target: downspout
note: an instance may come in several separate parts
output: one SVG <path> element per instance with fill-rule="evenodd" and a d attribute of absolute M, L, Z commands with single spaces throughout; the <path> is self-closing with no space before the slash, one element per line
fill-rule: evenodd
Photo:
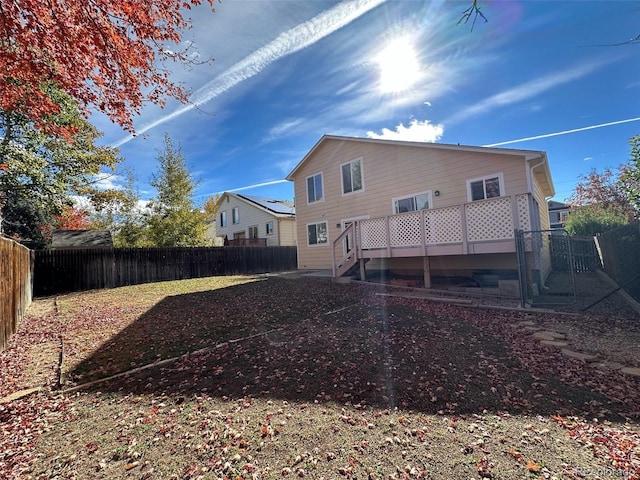
<path fill-rule="evenodd" d="M 544 205 L 538 205 L 538 215 L 536 218 L 537 225 L 532 225 L 532 230 L 540 230 L 540 242 L 542 238 L 542 231 L 541 217 L 543 213 L 548 217 L 548 200 L 553 197 L 553 195 L 544 197 Z M 541 161 L 530 167 L 529 175 L 531 183 L 531 187 L 533 187 L 534 173 L 535 169 L 546 166 L 548 169 L 548 161 L 546 156 L 542 155 L 537 158 Z M 544 289 L 547 275 L 550 273 L 550 263 L 548 267 L 549 271 L 544 273 L 543 268 L 542 259 L 540 256 L 536 263 L 540 273 L 540 286 Z M 532 196 L 532 205 L 535 200 L 533 188 L 531 188 Z M 551 190 L 553 191 L 553 185 L 549 184 Z M 539 247 L 543 247 L 541 243 Z"/>

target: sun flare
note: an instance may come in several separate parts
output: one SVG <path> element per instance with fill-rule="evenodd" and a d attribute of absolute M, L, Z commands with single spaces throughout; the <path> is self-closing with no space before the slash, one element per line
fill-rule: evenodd
<path fill-rule="evenodd" d="M 403 37 L 391 41 L 380 53 L 375 60 L 380 70 L 380 80 L 379 87 L 382 92 L 390 93 L 399 92 L 408 89 L 417 81 L 420 70 L 420 66 L 415 49 L 408 38 Z"/>

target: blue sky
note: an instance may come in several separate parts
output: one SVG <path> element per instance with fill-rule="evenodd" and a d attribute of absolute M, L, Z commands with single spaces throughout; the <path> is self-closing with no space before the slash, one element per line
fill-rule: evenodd
<path fill-rule="evenodd" d="M 479 21 L 472 32 L 470 26 L 456 24 L 472 0 L 454 1 L 380 0 L 329 1 L 313 0 L 223 0 L 212 15 L 205 6 L 192 10 L 193 26 L 183 39 L 194 43 L 201 58 L 214 57 L 214 62 L 188 68 L 173 66 L 174 79 L 190 90 L 197 108 L 169 101 L 163 110 L 150 104 L 134 121 L 138 134 L 135 139 L 97 113 L 89 119 L 104 133 L 103 143 L 120 147 L 123 165 L 134 170 L 142 198 L 152 198 L 155 192 L 148 185 L 165 132 L 181 147 L 191 173 L 200 181 L 194 200 L 199 203 L 219 192 L 234 191 L 282 199 L 293 199 L 293 184 L 282 180 L 324 134 L 401 139 L 467 145 L 494 145 L 505 142 L 504 147 L 547 151 L 557 194 L 554 199 L 561 201 L 569 196 L 580 175 L 625 163 L 629 157 L 628 138 L 640 133 L 640 43 L 611 46 L 640 35 L 640 1 L 479 1 L 488 22 Z M 121 184 L 121 176 L 110 176 L 105 184 Z"/>

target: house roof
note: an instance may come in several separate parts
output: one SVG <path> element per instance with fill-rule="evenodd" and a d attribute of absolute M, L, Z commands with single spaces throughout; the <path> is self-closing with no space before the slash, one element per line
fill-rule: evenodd
<path fill-rule="evenodd" d="M 288 218 L 293 218 L 295 215 L 295 209 L 294 202 L 289 200 L 280 200 L 263 197 L 238 194 L 229 192 L 225 192 L 220 199 L 220 203 L 225 196 L 235 197 L 257 208 L 264 210 L 277 217 Z"/>
<path fill-rule="evenodd" d="M 293 169 L 285 178 L 291 182 L 296 172 L 314 153 L 323 144 L 330 141 L 373 143 L 388 145 L 396 145 L 417 147 L 429 149 L 449 150 L 470 152 L 489 153 L 496 155 L 515 155 L 523 157 L 529 162 L 538 160 L 537 164 L 530 165 L 535 169 L 542 165 L 542 171 L 536 170 L 534 174 L 541 184 L 544 190 L 546 196 L 553 196 L 555 193 L 546 155 L 546 152 L 542 151 L 475 146 L 458 145 L 437 143 L 402 141 L 328 135 L 323 135 L 320 139 L 297 165 Z"/>
<path fill-rule="evenodd" d="M 52 234 L 52 248 L 96 248 L 100 247 L 107 248 L 113 248 L 113 241 L 110 230 L 55 230 Z"/>
<path fill-rule="evenodd" d="M 571 206 L 568 204 L 556 201 L 549 201 L 548 204 L 548 208 L 550 211 L 553 210 L 561 210 L 570 209 Z"/>

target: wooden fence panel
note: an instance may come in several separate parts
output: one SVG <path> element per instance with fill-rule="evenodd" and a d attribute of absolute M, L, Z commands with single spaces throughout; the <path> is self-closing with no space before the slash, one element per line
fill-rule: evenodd
<path fill-rule="evenodd" d="M 34 295 L 39 296 L 65 292 L 114 287 L 164 281 L 227 275 L 263 273 L 297 269 L 297 248 L 291 247 L 227 246 L 223 247 L 168 248 L 73 249 L 36 251 Z"/>
<path fill-rule="evenodd" d="M 17 329 L 22 318 L 32 299 L 32 275 L 33 269 L 32 256 L 29 249 L 11 240 L 0 237 L 0 352 L 4 349 L 8 343 L 10 337 Z"/>

